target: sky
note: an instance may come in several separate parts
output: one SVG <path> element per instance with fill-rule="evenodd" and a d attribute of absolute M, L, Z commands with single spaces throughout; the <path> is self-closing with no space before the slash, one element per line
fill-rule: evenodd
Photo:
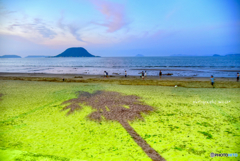
<path fill-rule="evenodd" d="M 0 0 L 0 55 L 18 55 L 24 57 L 31 55 L 41 55 L 54 56 L 59 54 L 68 48 L 73 47 L 83 47 L 94 55 L 105 57 L 118 57 L 133 56 L 140 54 L 147 56 L 167 56 L 176 55 L 209 56 L 215 54 L 223 55 L 234 53 L 240 53 L 240 0 L 152 0 L 150 1 L 142 0 L 52 0 Z"/>

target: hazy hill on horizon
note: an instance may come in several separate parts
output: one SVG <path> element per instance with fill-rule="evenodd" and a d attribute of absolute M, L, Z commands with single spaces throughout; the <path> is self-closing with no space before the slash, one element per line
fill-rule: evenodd
<path fill-rule="evenodd" d="M 0 56 L 0 58 L 21 58 L 21 56 L 15 55 L 2 55 L 4 56 Z"/>
<path fill-rule="evenodd" d="M 134 57 L 144 57 L 144 55 L 140 54 L 138 54 Z"/>

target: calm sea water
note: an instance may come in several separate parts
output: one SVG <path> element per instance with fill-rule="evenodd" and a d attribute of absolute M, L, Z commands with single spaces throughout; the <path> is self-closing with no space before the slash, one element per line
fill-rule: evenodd
<path fill-rule="evenodd" d="M 125 69 L 128 73 L 128 75 L 138 75 L 142 70 L 147 71 L 147 75 L 157 76 L 160 69 L 165 74 L 169 73 L 174 74 L 171 76 L 184 76 L 207 77 L 213 75 L 216 77 L 236 77 L 236 73 L 240 71 L 240 57 L 109 57 L 101 58 L 16 58 L 0 58 L 0 72 L 23 73 L 44 73 L 67 74 L 88 74 L 92 75 L 99 74 L 103 74 L 104 71 L 108 71 L 109 75 L 124 75 Z"/>

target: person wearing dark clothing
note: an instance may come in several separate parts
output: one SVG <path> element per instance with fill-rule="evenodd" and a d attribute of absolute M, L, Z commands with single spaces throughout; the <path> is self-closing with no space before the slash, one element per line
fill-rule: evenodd
<path fill-rule="evenodd" d="M 212 74 L 210 80 L 211 78 L 211 85 L 214 87 L 212 88 L 216 88 L 214 86 L 214 80 L 215 78 L 213 76 Z"/>
<path fill-rule="evenodd" d="M 161 80 L 162 74 L 161 70 L 160 69 L 159 76 Z"/>
<path fill-rule="evenodd" d="M 237 73 L 237 83 L 239 80 L 239 73 Z"/>
<path fill-rule="evenodd" d="M 106 76 L 108 79 L 108 72 L 106 72 Z"/>
<path fill-rule="evenodd" d="M 125 79 L 127 76 L 127 71 L 125 71 Z"/>
<path fill-rule="evenodd" d="M 144 72 L 142 70 L 142 79 L 144 79 Z"/>

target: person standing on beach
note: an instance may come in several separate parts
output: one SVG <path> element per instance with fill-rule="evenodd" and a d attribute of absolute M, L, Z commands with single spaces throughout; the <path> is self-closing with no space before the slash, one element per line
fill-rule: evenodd
<path fill-rule="evenodd" d="M 106 76 L 106 71 L 104 71 L 104 79 Z"/>
<path fill-rule="evenodd" d="M 127 76 L 127 71 L 125 71 L 125 79 Z"/>
<path fill-rule="evenodd" d="M 214 87 L 212 88 L 216 88 L 214 86 L 214 78 L 212 74 L 210 80 L 211 78 L 211 85 Z"/>
<path fill-rule="evenodd" d="M 161 70 L 160 69 L 159 76 L 161 80 L 162 74 Z"/>
<path fill-rule="evenodd" d="M 108 79 L 108 72 L 106 72 L 106 76 Z"/>
<path fill-rule="evenodd" d="M 142 79 L 144 79 L 144 71 L 142 71 Z"/>
<path fill-rule="evenodd" d="M 239 73 L 237 73 L 237 83 L 239 80 Z"/>

